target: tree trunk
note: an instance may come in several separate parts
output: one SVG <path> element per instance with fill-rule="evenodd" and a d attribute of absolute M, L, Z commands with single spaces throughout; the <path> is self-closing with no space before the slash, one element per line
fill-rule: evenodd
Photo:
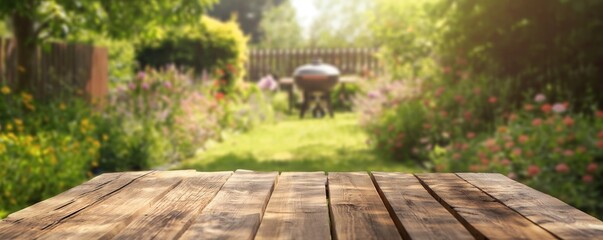
<path fill-rule="evenodd" d="M 34 68 L 33 60 L 35 60 L 36 46 L 36 36 L 34 28 L 34 21 L 28 16 L 23 15 L 19 13 L 14 13 L 12 16 L 12 22 L 14 31 L 14 35 L 16 43 L 17 71 L 17 81 L 16 88 L 17 92 L 21 92 L 26 91 L 31 93 L 33 89 L 34 81 L 32 80 Z"/>

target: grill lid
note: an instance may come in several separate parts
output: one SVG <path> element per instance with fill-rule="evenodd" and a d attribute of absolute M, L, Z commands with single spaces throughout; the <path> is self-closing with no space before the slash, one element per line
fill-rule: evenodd
<path fill-rule="evenodd" d="M 335 67 L 329 64 L 322 63 L 321 59 L 316 59 L 310 64 L 303 65 L 295 69 L 293 76 L 295 76 L 293 77 L 312 75 L 334 76 L 338 76 L 340 75 L 340 71 Z"/>

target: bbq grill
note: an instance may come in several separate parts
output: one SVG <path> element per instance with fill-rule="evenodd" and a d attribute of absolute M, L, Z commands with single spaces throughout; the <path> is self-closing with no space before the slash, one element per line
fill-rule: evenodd
<path fill-rule="evenodd" d="M 303 92 L 303 100 L 300 113 L 300 118 L 303 118 L 307 110 L 311 109 L 314 117 L 323 117 L 327 110 L 332 119 L 334 114 L 331 102 L 330 95 L 331 90 L 335 87 L 339 80 L 340 71 L 335 67 L 331 65 L 322 63 L 322 61 L 318 59 L 309 64 L 298 67 L 293 73 L 295 85 Z"/>

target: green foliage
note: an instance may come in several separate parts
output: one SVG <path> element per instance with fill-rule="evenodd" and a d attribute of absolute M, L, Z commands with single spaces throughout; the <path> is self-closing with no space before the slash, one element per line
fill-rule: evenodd
<path fill-rule="evenodd" d="M 603 98 L 595 93 L 603 88 L 602 76 L 603 72 L 603 31 L 603 2 L 596 0 L 573 1 L 553 0 L 515 1 L 511 0 L 489 1 L 459 0 L 461 1 L 441 1 L 434 9 L 446 24 L 441 41 L 442 58 L 444 63 L 449 65 L 458 57 L 466 58 L 476 72 L 504 77 L 509 76 L 516 78 L 514 83 L 518 89 L 529 89 L 547 94 L 551 99 L 575 99 L 576 107 L 587 111 L 591 101 L 584 96 L 592 96 L 599 105 L 603 106 Z M 513 96 L 517 103 L 523 99 L 519 92 Z"/>
<path fill-rule="evenodd" d="M 375 2 L 367 0 L 333 0 L 329 1 L 313 1 L 318 12 L 310 27 L 307 46 L 312 47 L 364 47 L 373 46 L 373 39 L 369 27 L 369 21 L 366 20 L 370 18 L 369 10 L 373 8 Z"/>
<path fill-rule="evenodd" d="M 302 30 L 297 20 L 295 10 L 291 4 L 290 0 L 286 0 L 281 4 L 271 8 L 263 14 L 260 24 L 260 28 L 262 35 L 259 47 L 272 48 L 294 48 L 301 47 L 303 42 L 302 34 Z"/>
<path fill-rule="evenodd" d="M 37 24 L 36 35 L 33 40 L 37 40 L 38 37 L 54 37 L 63 38 L 69 34 L 90 30 L 100 33 L 106 33 L 113 37 L 122 38 L 128 38 L 134 36 L 145 39 L 161 37 L 165 33 L 164 29 L 171 26 L 195 22 L 216 0 L 160 0 L 138 1 L 70 0 L 25 0 L 15 1 L 5 0 L 0 2 L 0 17 L 16 15 L 25 16 Z"/>
<path fill-rule="evenodd" d="M 156 68 L 164 67 L 169 64 L 174 64 L 193 68 L 198 75 L 204 70 L 211 72 L 220 70 L 223 74 L 226 69 L 235 75 L 228 78 L 239 79 L 244 73 L 244 65 L 247 59 L 247 37 L 244 36 L 234 19 L 227 22 L 223 22 L 207 17 L 203 17 L 200 21 L 200 27 L 193 25 L 172 29 L 170 32 L 170 37 L 162 40 L 157 43 L 144 46 L 137 55 L 138 60 L 142 66 L 152 66 Z"/>
<path fill-rule="evenodd" d="M 237 21 L 241 27 L 242 30 L 245 34 L 250 36 L 252 43 L 256 43 L 261 39 L 262 35 L 260 28 L 260 24 L 263 20 L 267 11 L 273 7 L 276 7 L 288 0 L 247 0 L 243 1 L 239 0 L 220 0 L 208 13 L 208 15 L 224 21 L 231 19 L 233 16 L 237 16 Z"/>

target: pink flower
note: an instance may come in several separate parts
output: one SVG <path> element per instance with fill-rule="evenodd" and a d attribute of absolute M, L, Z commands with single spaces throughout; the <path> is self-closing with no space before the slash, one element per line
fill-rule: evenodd
<path fill-rule="evenodd" d="M 550 113 L 552 109 L 552 106 L 549 104 L 545 104 L 541 106 L 541 110 L 545 113 Z"/>
<path fill-rule="evenodd" d="M 563 153 L 566 157 L 570 157 L 574 155 L 574 152 L 571 150 L 568 149 L 563 152 Z"/>
<path fill-rule="evenodd" d="M 555 168 L 556 172 L 561 173 L 568 173 L 570 170 L 568 165 L 564 163 L 560 163 L 558 164 L 557 164 Z"/>
<path fill-rule="evenodd" d="M 522 150 L 519 148 L 514 148 L 512 152 L 512 154 L 516 156 L 520 156 L 522 154 Z"/>
<path fill-rule="evenodd" d="M 533 105 L 529 104 L 525 104 L 527 105 L 524 105 L 524 109 L 527 111 L 529 111 L 533 110 L 534 106 L 533 108 Z"/>
<path fill-rule="evenodd" d="M 455 153 L 452 155 L 452 159 L 455 160 L 460 160 L 461 156 L 459 153 Z"/>
<path fill-rule="evenodd" d="M 509 149 L 513 147 L 514 146 L 514 142 L 510 141 L 505 143 L 505 148 Z"/>
<path fill-rule="evenodd" d="M 466 121 L 469 121 L 472 117 L 472 113 L 470 111 L 466 111 L 465 113 L 464 111 L 464 117 Z"/>
<path fill-rule="evenodd" d="M 501 163 L 503 166 L 507 166 L 511 164 L 511 161 L 508 159 L 503 159 L 501 162 Z"/>
<path fill-rule="evenodd" d="M 444 91 L 445 90 L 444 87 L 439 87 L 435 92 L 434 96 L 435 95 L 437 97 L 441 96 L 441 95 Z"/>
<path fill-rule="evenodd" d="M 537 94 L 535 97 L 535 102 L 541 103 L 545 101 L 546 101 L 546 96 L 543 94 Z"/>
<path fill-rule="evenodd" d="M 475 138 L 476 134 L 474 132 L 471 132 L 467 133 L 466 137 L 469 139 L 471 139 Z"/>
<path fill-rule="evenodd" d="M 509 121 L 513 121 L 517 120 L 518 116 L 514 113 L 513 113 L 509 115 Z"/>
<path fill-rule="evenodd" d="M 169 82 L 165 82 L 164 85 L 165 88 L 170 89 L 172 88 L 172 84 Z"/>
<path fill-rule="evenodd" d="M 599 118 L 603 119 L 603 111 L 596 111 L 596 115 L 598 119 Z"/>
<path fill-rule="evenodd" d="M 538 166 L 534 165 L 529 165 L 527 171 L 528 175 L 532 177 L 538 175 L 540 171 L 540 168 Z"/>
<path fill-rule="evenodd" d="M 591 175 L 587 175 L 589 174 L 585 175 L 582 177 L 582 181 L 585 183 L 587 183 L 587 184 L 592 182 L 593 180 L 593 176 Z"/>
<path fill-rule="evenodd" d="M 143 82 L 142 87 L 144 90 L 148 90 L 149 88 L 149 84 L 148 83 L 144 83 Z"/>
<path fill-rule="evenodd" d="M 144 80 L 146 77 L 146 73 L 144 71 L 140 71 L 137 73 L 137 77 L 135 77 L 139 80 Z"/>
<path fill-rule="evenodd" d="M 591 163 L 587 166 L 586 170 L 587 168 L 587 172 L 592 173 L 593 173 L 597 170 L 598 166 L 597 163 L 593 163 L 595 162 Z"/>
<path fill-rule="evenodd" d="M 542 123 L 542 119 L 538 118 L 537 118 L 532 121 L 532 125 L 536 127 L 540 126 Z"/>
<path fill-rule="evenodd" d="M 523 144 L 524 143 L 526 143 L 529 139 L 530 138 L 526 135 L 521 135 L 518 137 L 518 141 Z"/>
<path fill-rule="evenodd" d="M 563 123 L 568 126 L 573 126 L 575 122 L 571 117 L 567 116 L 563 119 Z"/>
<path fill-rule="evenodd" d="M 557 104 L 554 104 L 552 108 L 553 112 L 560 114 L 561 113 L 565 112 L 567 110 L 565 105 L 560 103 L 555 103 Z"/>
<path fill-rule="evenodd" d="M 129 89 L 134 90 L 136 89 L 136 85 L 134 83 L 130 82 L 128 85 Z"/>
<path fill-rule="evenodd" d="M 492 104 L 496 103 L 497 102 L 497 98 L 493 96 L 491 96 L 490 98 L 489 96 L 488 102 Z"/>
<path fill-rule="evenodd" d="M 599 140 L 596 145 L 598 148 L 603 149 L 603 140 Z"/>

